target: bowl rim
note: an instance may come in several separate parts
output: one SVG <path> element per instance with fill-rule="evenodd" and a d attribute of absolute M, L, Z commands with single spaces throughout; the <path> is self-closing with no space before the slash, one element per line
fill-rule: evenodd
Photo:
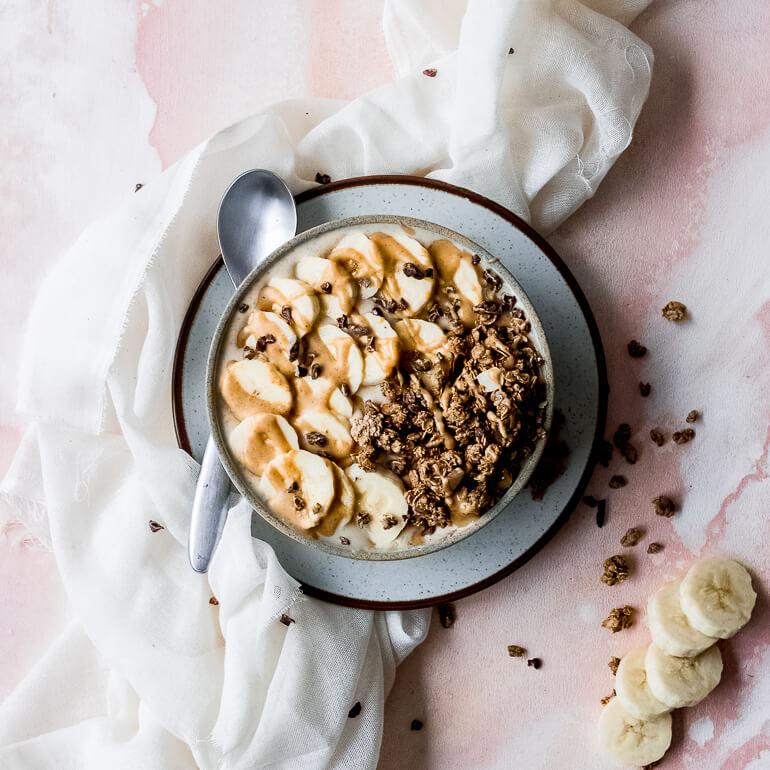
<path fill-rule="evenodd" d="M 532 302 L 513 274 L 500 259 L 463 234 L 427 220 L 391 214 L 368 214 L 332 220 L 303 231 L 267 255 L 246 277 L 236 289 L 219 318 L 208 353 L 205 380 L 207 416 L 211 433 L 221 462 L 234 486 L 260 516 L 281 533 L 311 548 L 317 548 L 333 555 L 358 561 L 393 561 L 414 558 L 444 549 L 473 535 L 506 509 L 516 496 L 523 491 L 541 458 L 550 435 L 555 401 L 555 380 L 551 353 L 543 325 Z M 517 298 L 517 303 L 525 312 L 537 349 L 544 361 L 542 369 L 546 390 L 546 402 L 544 424 L 545 435 L 539 439 L 511 486 L 495 505 L 471 524 L 455 530 L 440 541 L 393 551 L 359 550 L 323 539 L 314 539 L 296 530 L 273 512 L 241 474 L 239 464 L 231 457 L 217 411 L 220 398 L 217 386 L 221 349 L 237 309 L 243 298 L 264 275 L 298 247 L 329 232 L 345 228 L 381 224 L 400 225 L 423 230 L 453 241 L 467 250 L 480 255 L 484 263 L 497 269 Z"/>

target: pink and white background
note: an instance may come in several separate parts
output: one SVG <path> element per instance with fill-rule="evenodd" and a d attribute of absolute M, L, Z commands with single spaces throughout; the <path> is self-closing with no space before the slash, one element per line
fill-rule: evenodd
<path fill-rule="evenodd" d="M 770 174 L 770 6 L 761 0 L 736 5 L 700 0 L 655 2 L 631 26 L 655 50 L 652 90 L 630 146 L 589 202 L 549 238 L 579 279 L 597 316 L 607 353 L 611 389 L 609 426 L 630 422 L 642 451 L 638 465 L 621 469 L 630 482 L 624 490 L 607 491 L 607 470 L 596 473 L 590 492 L 610 498 L 608 524 L 597 530 L 592 511 L 582 506 L 538 557 L 497 586 L 457 604 L 457 622 L 448 630 L 435 623 L 427 642 L 401 667 L 387 706 L 381 768 L 603 768 L 596 751 L 594 727 L 602 697 L 613 688 L 607 660 L 646 638 L 643 624 L 613 637 L 598 625 L 610 608 L 627 602 L 642 609 L 651 590 L 703 552 L 740 557 L 753 571 L 760 596 L 753 622 L 725 647 L 725 681 L 701 706 L 676 714 L 674 746 L 664 763 L 671 768 L 770 768 L 770 627 L 767 588 L 770 572 L 768 453 L 770 445 L 770 270 L 768 266 Z M 312 0 L 275 3 L 230 0 L 225 7 L 202 0 L 130 2 L 8 0 L 0 8 L 0 220 L 3 237 L 0 292 L 3 376 L 0 382 L 0 475 L 6 469 L 22 430 L 13 414 L 19 334 L 37 283 L 47 267 L 89 222 L 112 208 L 210 134 L 275 100 L 308 95 L 350 99 L 394 77 L 382 38 L 380 1 Z M 62 626 L 66 601 L 52 556 L 39 550 L 17 526 L 0 534 L 0 700 L 14 688 Z M 598 581 L 603 559 L 619 550 L 618 540 L 629 526 L 644 526 L 649 534 L 635 552 L 633 579 L 610 590 Z M 703 412 L 692 445 L 657 449 L 645 437 L 650 427 L 677 428 L 693 407 Z M 655 519 L 649 500 L 666 493 L 682 501 L 682 511 L 672 520 Z M 693 320 L 677 327 L 659 316 L 669 298 L 686 302 Z M 509 643 L 521 644 L 544 662 L 537 672 L 505 654 Z M 642 362 L 629 360 L 624 344 L 635 336 L 651 349 Z M 654 539 L 666 545 L 662 554 L 647 557 L 643 546 Z M 639 379 L 653 383 L 649 400 L 638 397 Z M 413 717 L 426 723 L 419 733 L 408 729 Z"/>

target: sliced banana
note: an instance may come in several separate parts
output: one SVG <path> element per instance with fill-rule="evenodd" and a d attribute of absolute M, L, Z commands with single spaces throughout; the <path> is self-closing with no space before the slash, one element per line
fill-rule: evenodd
<path fill-rule="evenodd" d="M 349 431 L 347 421 L 339 418 L 327 411 L 319 410 L 307 410 L 299 414 L 294 420 L 294 427 L 299 431 L 303 447 L 312 452 L 325 452 L 335 458 L 340 459 L 347 457 L 352 451 L 354 443 Z"/>
<path fill-rule="evenodd" d="M 711 558 L 698 561 L 693 564 L 682 581 L 680 587 L 680 603 L 690 625 L 705 635 L 723 639 L 730 638 L 747 623 L 751 616 L 756 600 L 756 593 L 752 586 L 750 574 L 743 566 L 734 560 L 722 558 Z"/>
<path fill-rule="evenodd" d="M 680 579 L 665 584 L 650 597 L 647 607 L 647 620 L 653 642 L 656 646 L 669 655 L 680 657 L 694 657 L 715 643 L 716 638 L 704 635 L 690 625 L 680 605 Z"/>
<path fill-rule="evenodd" d="M 359 284 L 361 297 L 370 299 L 380 288 L 385 276 L 385 265 L 378 249 L 365 233 L 356 231 L 344 236 L 330 254 L 328 258 L 343 265 Z"/>
<path fill-rule="evenodd" d="M 332 536 L 339 527 L 350 521 L 355 509 L 356 496 L 353 484 L 343 471 L 337 465 L 333 463 L 336 487 L 336 496 L 328 514 L 317 527 L 317 532 L 324 536 Z"/>
<path fill-rule="evenodd" d="M 376 233 L 370 236 L 379 248 L 386 267 L 386 274 L 382 289 L 391 299 L 406 305 L 404 312 L 408 315 L 416 315 L 425 307 L 432 297 L 435 283 L 433 262 L 427 250 L 415 239 L 404 233 L 399 232 L 394 234 Z M 418 269 L 422 275 L 412 275 L 410 264 Z"/>
<path fill-rule="evenodd" d="M 347 383 L 352 393 L 356 392 L 362 384 L 364 368 L 362 353 L 352 337 L 342 330 L 335 326 L 328 324 L 321 326 L 318 330 L 319 338 L 328 351 L 336 369 L 335 373 Z"/>
<path fill-rule="evenodd" d="M 236 459 L 255 475 L 261 476 L 267 464 L 279 455 L 299 447 L 297 434 L 288 421 L 280 415 L 267 414 L 249 416 L 238 424 L 228 437 L 228 443 Z"/>
<path fill-rule="evenodd" d="M 255 358 L 230 363 L 226 368 L 221 380 L 220 389 L 225 402 L 237 419 L 242 420 L 252 415 L 268 412 L 274 414 L 286 415 L 291 409 L 293 400 L 291 389 L 284 375 L 271 363 Z"/>
<path fill-rule="evenodd" d="M 494 367 L 483 371 L 475 378 L 481 387 L 485 392 L 490 393 L 502 389 L 504 371 L 498 367 Z"/>
<path fill-rule="evenodd" d="M 303 337 L 312 329 L 320 312 L 320 305 L 317 295 L 311 286 L 303 281 L 291 278 L 283 278 L 273 277 L 261 292 L 258 304 L 259 309 L 275 312 L 283 317 L 282 310 L 288 307 L 290 312 L 290 321 L 298 336 Z"/>
<path fill-rule="evenodd" d="M 628 652 L 622 659 L 617 670 L 615 680 L 615 688 L 617 696 L 627 713 L 638 719 L 648 719 L 668 712 L 672 709 L 654 697 L 648 686 L 645 665 L 646 648 L 642 647 Z"/>
<path fill-rule="evenodd" d="M 342 393 L 335 383 L 331 379 L 324 377 L 313 379 L 309 377 L 303 377 L 294 379 L 296 406 L 295 412 L 299 414 L 305 411 L 312 410 L 328 411 L 339 417 L 350 419 L 353 415 L 353 405 L 350 399 Z"/>
<path fill-rule="evenodd" d="M 355 487 L 357 498 L 357 512 L 368 514 L 369 518 L 364 528 L 375 547 L 382 548 L 386 547 L 394 541 L 405 526 L 408 507 L 405 499 L 401 480 L 394 475 L 383 471 L 366 472 L 359 465 L 353 464 L 345 471 Z"/>
<path fill-rule="evenodd" d="M 391 374 L 398 363 L 400 347 L 398 336 L 387 320 L 372 313 L 367 313 L 365 317 L 374 335 L 373 350 L 365 349 L 363 354 L 364 360 L 364 370 L 362 384 L 366 386 L 379 384 L 385 381 Z"/>
<path fill-rule="evenodd" d="M 266 467 L 260 483 L 260 491 L 273 511 L 287 522 L 300 529 L 307 530 L 315 528 L 329 512 L 335 499 L 335 483 L 334 466 L 329 460 L 307 451 L 301 449 L 290 451 L 273 459 Z"/>
<path fill-rule="evenodd" d="M 462 296 L 474 306 L 479 304 L 484 300 L 483 291 L 476 266 L 473 263 L 473 254 L 460 249 L 447 239 L 439 239 L 430 245 L 429 251 L 434 260 L 442 279 L 447 283 L 453 284 Z"/>
<path fill-rule="evenodd" d="M 670 713 L 664 714 L 647 719 L 639 719 L 629 714 L 616 697 L 603 708 L 598 727 L 601 745 L 605 752 L 618 761 L 629 765 L 644 766 L 651 764 L 661 759 L 670 746 L 672 737 L 672 721 Z"/>
<path fill-rule="evenodd" d="M 696 657 L 676 657 L 667 655 L 653 643 L 648 647 L 645 659 L 645 666 L 649 688 L 654 697 L 672 708 L 692 706 L 704 699 L 719 683 L 723 669 L 721 654 L 717 646 L 712 646 Z"/>
<path fill-rule="evenodd" d="M 238 345 L 242 347 L 246 346 L 254 350 L 259 350 L 259 341 L 272 338 L 272 342 L 266 343 L 260 353 L 260 357 L 265 358 L 276 366 L 286 376 L 294 375 L 295 365 L 290 359 L 292 348 L 296 345 L 298 338 L 291 326 L 276 313 L 270 311 L 256 310 L 249 317 L 247 323 L 239 334 L 237 339 Z"/>
<path fill-rule="evenodd" d="M 297 277 L 311 286 L 319 293 L 321 307 L 325 315 L 331 318 L 336 319 L 351 312 L 355 304 L 358 294 L 358 285 L 345 268 L 338 263 L 325 258 L 308 256 L 301 258 L 297 263 L 295 270 Z"/>
<path fill-rule="evenodd" d="M 394 328 L 405 350 L 423 353 L 433 360 L 437 355 L 446 348 L 447 339 L 441 327 L 434 323 L 418 319 L 404 319 L 395 323 Z"/>

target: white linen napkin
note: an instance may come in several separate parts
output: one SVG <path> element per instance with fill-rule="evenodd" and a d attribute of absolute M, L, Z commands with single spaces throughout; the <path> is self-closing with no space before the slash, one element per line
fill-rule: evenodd
<path fill-rule="evenodd" d="M 176 446 L 170 408 L 171 366 L 176 336 L 191 295 L 217 251 L 214 222 L 219 199 L 230 180 L 247 168 L 266 167 L 281 175 L 296 193 L 310 186 L 318 170 L 338 178 L 371 173 L 420 173 L 472 188 L 514 210 L 542 231 L 549 231 L 589 198 L 615 159 L 627 146 L 652 75 L 652 51 L 625 27 L 648 0 L 609 3 L 605 0 L 496 1 L 390 0 L 385 5 L 385 35 L 400 78 L 348 104 L 317 100 L 282 103 L 225 130 L 190 153 L 110 216 L 88 228 L 48 275 L 32 309 L 24 344 L 19 406 L 30 426 L 1 489 L 14 514 L 54 553 L 72 609 L 72 623 L 0 709 L 0 765 L 4 768 L 297 768 L 372 768 L 378 760 L 384 700 L 399 662 L 426 636 L 428 612 L 376 613 L 346 609 L 303 597 L 296 582 L 283 571 L 270 547 L 250 537 L 250 509 L 240 501 L 233 506 L 208 578 L 192 573 L 185 557 L 189 514 L 198 465 Z M 360 700 L 360 716 L 348 718 L 348 710 Z M 279 621 L 282 612 L 296 621 L 288 626 Z M 166 527 L 151 533 L 150 519 Z"/>

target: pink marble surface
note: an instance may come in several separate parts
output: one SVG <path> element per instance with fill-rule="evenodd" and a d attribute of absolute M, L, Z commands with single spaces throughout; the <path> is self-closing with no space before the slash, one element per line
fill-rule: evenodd
<path fill-rule="evenodd" d="M 591 491 L 610 500 L 609 524 L 599 531 L 589 510 L 581 507 L 538 557 L 497 586 L 457 604 L 457 623 L 449 630 L 435 624 L 427 642 L 402 666 L 388 704 L 381 768 L 602 768 L 593 731 L 601 697 L 613 687 L 606 661 L 647 638 L 643 623 L 613 637 L 598 625 L 610 607 L 627 602 L 642 608 L 650 591 L 702 553 L 730 553 L 752 566 L 761 594 L 753 623 L 725 646 L 725 680 L 704 704 L 676 715 L 674 744 L 665 768 L 770 768 L 770 627 L 767 590 L 770 578 L 768 451 L 770 441 L 770 282 L 767 275 L 770 184 L 770 7 L 760 0 L 740 4 L 680 0 L 655 3 L 632 26 L 655 49 L 653 88 L 631 147 L 612 170 L 596 196 L 550 238 L 579 279 L 595 309 L 607 351 L 611 388 L 610 425 L 627 420 L 638 433 L 641 461 L 624 470 L 630 485 L 608 494 L 604 468 L 596 474 Z M 7 0 L 0 10 L 0 37 L 6 66 L 0 69 L 0 150 L 3 160 L 0 219 L 3 231 L 1 301 L 5 323 L 0 335 L 6 375 L 0 382 L 0 473 L 8 466 L 21 428 L 12 412 L 18 336 L 31 292 L 45 267 L 91 221 L 212 132 L 276 99 L 310 95 L 350 98 L 392 77 L 380 29 L 381 3 L 346 0 L 271 3 L 234 0 L 226 8 L 202 0 L 109 4 L 97 2 Z M 18 527 L 0 535 L 0 699 L 10 692 L 64 622 L 66 603 L 52 557 L 35 549 Z M 633 578 L 610 590 L 597 581 L 601 566 L 627 527 L 639 524 L 667 547 L 656 557 L 636 548 Z M 652 426 L 677 426 L 692 407 L 704 412 L 694 443 L 657 450 L 642 435 Z M 673 297 L 690 305 L 694 320 L 679 328 L 661 320 L 658 308 Z M 682 500 L 682 511 L 672 520 L 656 519 L 648 500 L 663 492 Z M 521 644 L 544 661 L 538 672 L 505 654 L 508 643 Z M 642 363 L 628 360 L 624 345 L 632 336 L 643 340 L 652 351 Z M 640 378 L 654 385 L 649 400 L 636 395 Z M 420 733 L 408 730 L 412 717 L 426 722 Z"/>

